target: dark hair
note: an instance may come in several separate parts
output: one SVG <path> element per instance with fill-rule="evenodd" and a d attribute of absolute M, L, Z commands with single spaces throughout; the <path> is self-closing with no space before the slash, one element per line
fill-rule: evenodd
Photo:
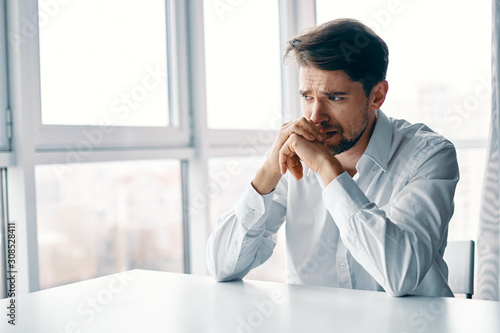
<path fill-rule="evenodd" d="M 325 70 L 343 70 L 353 82 L 361 82 L 367 96 L 378 82 L 385 80 L 388 64 L 388 48 L 386 44 L 374 31 L 357 20 L 351 19 L 337 19 L 306 30 L 301 33 L 288 42 L 285 52 L 285 60 L 291 52 L 300 66 L 313 67 Z"/>

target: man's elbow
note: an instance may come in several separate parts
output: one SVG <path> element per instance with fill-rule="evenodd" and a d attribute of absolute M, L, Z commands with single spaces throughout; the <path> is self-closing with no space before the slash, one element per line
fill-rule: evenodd
<path fill-rule="evenodd" d="M 218 282 L 221 282 L 228 281 L 228 276 L 224 271 L 223 267 L 221 267 L 221 263 L 214 259 L 218 256 L 213 252 L 212 245 L 209 240 L 209 243 L 207 244 L 206 255 L 206 259 L 208 274 Z"/>
<path fill-rule="evenodd" d="M 209 274 L 210 276 L 218 282 L 223 282 L 227 281 L 227 275 L 225 274 L 221 271 L 214 268 L 211 269 L 210 267 L 208 268 Z"/>
<path fill-rule="evenodd" d="M 407 295 L 410 291 L 405 290 L 401 289 L 396 289 L 390 290 L 392 289 L 386 289 L 386 293 L 390 296 L 395 297 L 401 297 Z"/>
<path fill-rule="evenodd" d="M 387 294 L 393 297 L 400 297 L 405 296 L 411 293 L 411 292 L 417 287 L 407 281 L 401 281 L 400 283 L 394 284 L 388 283 L 384 288 Z"/>
<path fill-rule="evenodd" d="M 235 280 L 239 278 L 235 276 L 234 272 L 230 273 L 225 269 L 213 261 L 208 261 L 208 263 L 207 267 L 209 275 L 218 282 L 225 282 Z"/>
<path fill-rule="evenodd" d="M 238 280 L 239 278 L 233 274 L 228 274 L 225 272 L 221 270 L 213 270 L 209 269 L 209 275 L 218 282 L 227 282 L 235 280 Z"/>

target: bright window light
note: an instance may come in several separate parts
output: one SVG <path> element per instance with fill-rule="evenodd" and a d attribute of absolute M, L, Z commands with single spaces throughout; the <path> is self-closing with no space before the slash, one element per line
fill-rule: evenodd
<path fill-rule="evenodd" d="M 59 4 L 56 9 L 53 2 L 39 0 L 40 48 L 42 119 L 44 125 L 98 125 L 163 127 L 169 125 L 168 106 L 166 17 L 165 0 L 141 0 L 76 0 Z"/>
<path fill-rule="evenodd" d="M 204 0 L 205 50 L 208 128 L 217 129 L 275 129 L 275 123 L 274 118 L 281 117 L 281 69 L 279 29 L 278 1 L 261 0 L 243 1 L 220 1 Z"/>

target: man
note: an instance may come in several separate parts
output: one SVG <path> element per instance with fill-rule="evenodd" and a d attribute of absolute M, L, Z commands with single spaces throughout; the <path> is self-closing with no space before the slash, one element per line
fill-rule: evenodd
<path fill-rule="evenodd" d="M 389 88 L 385 79 L 388 62 L 388 48 L 384 41 L 359 21 L 343 19 L 329 22 L 302 33 L 288 43 L 285 57 L 293 55 L 300 68 L 300 94 L 304 117 L 283 125 L 265 161 L 233 210 L 221 216 L 207 244 L 207 260 L 210 274 L 219 281 L 243 278 L 251 269 L 261 264 L 270 257 L 276 242 L 275 234 L 285 221 L 288 252 L 287 279 L 290 283 L 383 291 L 395 296 L 410 294 L 433 296 L 453 296 L 447 282 L 448 271 L 443 256 L 447 241 L 448 223 L 453 213 L 453 196 L 459 176 L 455 149 L 451 143 L 422 124 L 413 125 L 403 120 L 388 118 L 380 109 Z"/>

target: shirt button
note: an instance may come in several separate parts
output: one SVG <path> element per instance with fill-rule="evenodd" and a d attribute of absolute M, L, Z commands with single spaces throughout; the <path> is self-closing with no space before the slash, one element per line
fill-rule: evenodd
<path fill-rule="evenodd" d="M 259 211 L 253 208 L 251 210 L 253 214 L 259 214 Z"/>
<path fill-rule="evenodd" d="M 346 264 L 342 262 L 339 264 L 339 266 L 342 270 L 343 269 L 346 267 Z"/>

